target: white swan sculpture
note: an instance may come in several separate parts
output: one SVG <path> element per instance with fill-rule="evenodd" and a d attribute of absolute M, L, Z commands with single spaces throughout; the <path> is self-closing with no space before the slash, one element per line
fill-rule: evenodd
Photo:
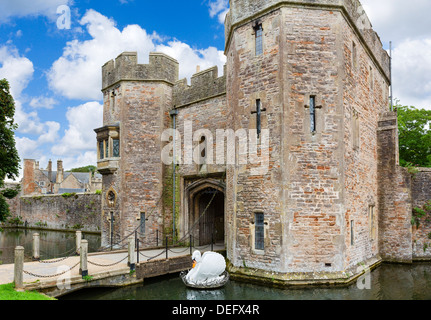
<path fill-rule="evenodd" d="M 198 288 L 215 288 L 223 286 L 228 281 L 229 277 L 228 273 L 225 271 L 226 267 L 226 263 L 224 258 L 222 255 L 215 252 L 206 252 L 201 256 L 200 251 L 195 251 L 192 256 L 193 262 L 193 267 L 187 274 L 182 272 L 181 277 L 187 286 Z"/>

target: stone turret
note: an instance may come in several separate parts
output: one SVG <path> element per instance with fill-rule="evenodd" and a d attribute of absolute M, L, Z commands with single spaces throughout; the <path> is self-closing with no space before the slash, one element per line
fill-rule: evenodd
<path fill-rule="evenodd" d="M 128 81 L 151 80 L 165 81 L 173 84 L 178 80 L 179 68 L 178 62 L 174 59 L 162 53 L 150 53 L 149 58 L 149 64 L 138 64 L 137 59 L 137 52 L 122 52 L 115 60 L 111 60 L 102 67 L 102 91 L 116 84 L 120 81 Z"/>
<path fill-rule="evenodd" d="M 110 228 L 114 228 L 113 232 L 115 239 L 119 239 L 135 228 L 136 218 L 151 208 L 154 212 L 151 219 L 146 225 L 150 227 L 162 218 L 162 203 L 158 201 L 161 196 L 163 176 L 163 168 L 160 158 L 162 147 L 160 136 L 164 129 L 170 127 L 169 111 L 172 107 L 172 98 L 173 86 L 178 80 L 179 66 L 176 60 L 162 53 L 149 53 L 149 64 L 138 64 L 137 52 L 124 52 L 115 59 L 108 62 L 102 67 L 102 90 L 104 97 L 103 127 L 96 129 L 98 144 L 98 170 L 103 176 L 103 187 L 105 194 L 102 204 L 105 216 L 102 220 L 106 224 L 102 231 L 102 244 L 109 243 Z M 142 193 L 136 192 L 130 193 L 125 191 L 124 187 L 136 182 L 145 184 L 146 191 Z M 107 223 L 112 215 L 115 220 L 113 224 Z M 152 241 L 151 237 L 146 237 L 144 241 Z"/>

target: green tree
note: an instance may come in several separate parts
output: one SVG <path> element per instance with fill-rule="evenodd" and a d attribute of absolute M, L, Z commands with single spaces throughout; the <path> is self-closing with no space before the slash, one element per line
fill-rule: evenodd
<path fill-rule="evenodd" d="M 430 128 L 431 120 L 431 110 L 419 109 L 412 106 L 397 106 L 398 114 L 399 140 L 400 164 L 404 166 L 416 165 L 423 167 L 431 167 L 431 132 Z"/>
<path fill-rule="evenodd" d="M 88 166 L 76 168 L 71 169 L 69 172 L 90 172 L 94 173 L 96 171 L 97 167 L 93 165 L 88 165 Z"/>
<path fill-rule="evenodd" d="M 16 123 L 14 123 L 15 107 L 14 99 L 10 93 L 10 89 L 8 81 L 5 79 L 0 80 L 0 189 L 4 187 L 4 178 L 15 179 L 19 174 L 19 165 L 20 159 L 15 144 L 14 130 L 18 127 Z M 9 208 L 4 197 L 10 197 L 17 194 L 6 188 L 0 194 L 0 221 L 4 221 L 9 214 Z"/>

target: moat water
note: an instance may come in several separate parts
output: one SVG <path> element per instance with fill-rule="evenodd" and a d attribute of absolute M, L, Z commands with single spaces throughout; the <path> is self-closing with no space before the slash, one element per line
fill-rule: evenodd
<path fill-rule="evenodd" d="M 370 285 L 368 290 L 355 282 L 347 287 L 320 287 L 296 289 L 285 289 L 273 288 L 252 284 L 233 281 L 229 281 L 226 286 L 217 290 L 205 291 L 186 288 L 177 274 L 145 280 L 143 284 L 118 289 L 100 288 L 81 290 L 60 298 L 60 300 L 431 300 L 431 261 L 409 265 L 393 264 L 383 264 L 370 273 Z M 17 229 L 6 229 L 0 232 L 0 260 L 4 264 L 13 262 L 14 247 L 18 245 L 24 246 L 26 259 L 30 259 L 32 252 L 32 237 L 35 232 L 40 233 L 41 259 L 47 259 L 59 257 L 75 248 L 75 233 Z M 84 234 L 84 238 L 89 241 L 89 252 L 96 251 L 100 246 L 100 236 L 91 234 Z"/>
<path fill-rule="evenodd" d="M 117 289 L 90 289 L 70 294 L 59 299 L 62 300 L 256 300 L 368 300 L 431 300 L 431 263 L 416 263 L 411 265 L 383 264 L 370 273 L 370 286 L 364 286 L 365 282 L 358 286 L 356 282 L 347 287 L 320 287 L 300 289 L 283 289 L 271 288 L 253 284 L 230 281 L 222 289 L 209 291 L 194 290 L 187 288 L 177 274 L 153 279 L 145 280 L 144 284 Z"/>
<path fill-rule="evenodd" d="M 32 249 L 33 233 L 39 233 L 40 237 L 40 258 L 43 260 L 67 256 L 71 254 L 76 246 L 75 239 L 75 232 L 62 232 L 42 230 L 26 229 L 12 229 L 6 228 L 2 231 L 0 231 L 0 262 L 3 264 L 9 264 L 14 263 L 14 248 L 17 246 L 24 246 L 25 261 L 30 261 L 32 256 Z M 101 240 L 99 235 L 83 233 L 83 239 L 88 240 L 89 248 L 89 252 L 95 252 L 100 246 Z"/>

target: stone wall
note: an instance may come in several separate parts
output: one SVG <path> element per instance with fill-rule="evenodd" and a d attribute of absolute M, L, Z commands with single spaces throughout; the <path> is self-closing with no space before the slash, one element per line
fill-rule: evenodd
<path fill-rule="evenodd" d="M 17 196 L 12 199 L 9 199 L 5 198 L 9 206 L 9 210 L 12 216 L 13 216 L 18 212 L 20 211 L 20 203 L 19 199 L 20 195 L 19 193 Z M 4 189 L 8 189 L 8 188 L 12 189 L 16 189 L 19 184 L 17 183 L 5 183 L 3 190 Z"/>
<path fill-rule="evenodd" d="M 420 219 L 419 222 L 419 226 L 413 226 L 413 259 L 431 259 L 431 217 L 427 216 Z M 412 188 L 413 208 L 422 208 L 425 203 L 431 200 L 431 168 L 419 168 L 419 172 L 415 174 L 412 180 Z"/>
<path fill-rule="evenodd" d="M 412 211 L 411 177 L 405 168 L 400 167 L 398 163 L 399 156 L 398 151 L 398 129 L 396 112 L 388 112 L 381 115 L 377 135 L 379 145 L 378 156 L 379 165 L 378 170 L 379 187 L 378 190 L 378 203 L 379 251 L 381 256 L 385 261 L 410 263 L 412 260 L 412 227 L 411 223 Z"/>
<path fill-rule="evenodd" d="M 78 194 L 67 197 L 60 195 L 32 196 L 22 196 L 19 200 L 20 212 L 14 212 L 14 216 L 20 216 L 23 222 L 27 222 L 30 227 L 64 230 L 78 230 L 92 232 L 100 232 L 101 195 L 93 194 Z"/>

